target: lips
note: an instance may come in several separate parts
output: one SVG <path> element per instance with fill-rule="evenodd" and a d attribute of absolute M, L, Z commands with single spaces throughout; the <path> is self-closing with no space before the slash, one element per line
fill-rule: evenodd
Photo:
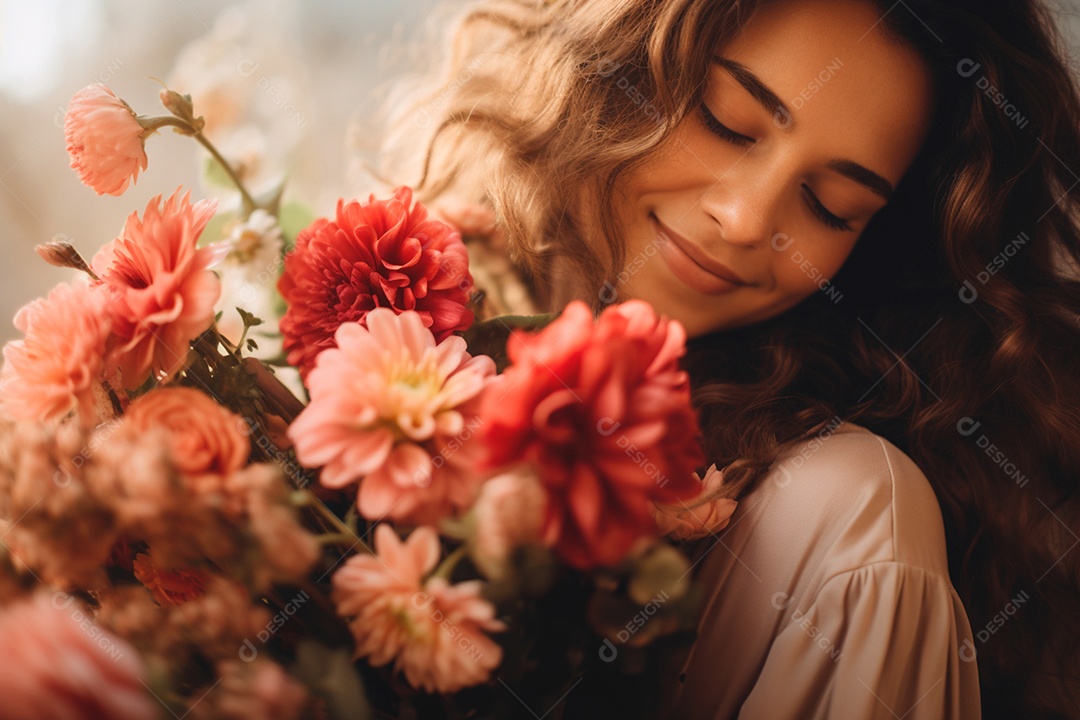
<path fill-rule="evenodd" d="M 659 253 L 674 274 L 688 286 L 704 294 L 712 295 L 726 293 L 749 284 L 745 280 L 721 263 L 706 257 L 691 243 L 660 222 L 655 216 L 650 216 L 656 228 L 659 244 Z"/>

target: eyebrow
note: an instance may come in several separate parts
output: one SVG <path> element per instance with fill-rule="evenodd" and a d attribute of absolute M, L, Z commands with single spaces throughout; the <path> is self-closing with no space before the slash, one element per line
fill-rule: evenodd
<path fill-rule="evenodd" d="M 782 129 L 790 132 L 795 126 L 794 116 L 781 99 L 748 68 L 740 63 L 720 56 L 714 56 L 713 62 L 729 71 L 736 81 L 771 114 L 786 117 L 789 121 Z M 894 192 L 892 184 L 880 175 L 853 161 L 834 157 L 826 163 L 826 167 L 866 187 L 876 194 L 888 200 Z"/>

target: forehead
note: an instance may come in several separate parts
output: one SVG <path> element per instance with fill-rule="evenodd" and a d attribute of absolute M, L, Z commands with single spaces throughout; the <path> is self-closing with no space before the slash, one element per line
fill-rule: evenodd
<path fill-rule="evenodd" d="M 931 80 L 924 61 L 912 47 L 896 43 L 883 32 L 883 12 L 870 0 L 774 0 L 761 4 L 747 20 L 738 35 L 716 52 L 745 66 L 777 94 L 790 111 L 794 124 L 791 132 L 827 157 L 843 157 L 868 166 L 896 185 L 918 149 L 930 119 Z M 744 94 L 726 70 L 714 64 L 710 78 L 723 90 Z M 906 11 L 902 4 L 892 11 Z"/>

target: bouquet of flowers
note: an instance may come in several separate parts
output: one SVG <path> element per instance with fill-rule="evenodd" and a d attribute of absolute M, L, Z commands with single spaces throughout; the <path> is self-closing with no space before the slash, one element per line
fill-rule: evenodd
<path fill-rule="evenodd" d="M 735 502 L 709 499 L 722 479 L 714 466 L 705 471 L 686 373 L 678 368 L 686 339 L 682 327 L 636 300 L 609 307 L 598 318 L 581 302 L 554 316 L 476 318 L 484 310 L 461 233 L 433 217 L 406 186 L 384 199 L 340 200 L 333 215 L 291 232 L 280 220 L 281 187 L 256 198 L 209 139 L 189 96 L 162 89 L 165 116 L 140 116 L 100 83 L 75 94 L 64 127 L 74 170 L 97 194 L 121 195 L 148 165 L 145 142 L 166 126 L 201 143 L 240 195 L 234 211 L 178 190 L 128 217 L 119 235 L 87 261 L 69 243 L 51 242 L 36 248 L 46 262 L 80 272 L 22 309 L 14 320 L 24 337 L 5 346 L 0 388 L 0 645 L 7 669 L 0 676 L 3 718 L 202 718 L 541 717 L 589 695 L 576 686 L 619 687 L 640 714 L 655 706 L 647 647 L 692 640 L 697 598 L 682 541 L 705 537 L 727 524 Z M 222 295 L 239 300 L 240 327 L 225 327 Z M 266 354 L 265 339 L 279 341 L 281 352 Z"/>

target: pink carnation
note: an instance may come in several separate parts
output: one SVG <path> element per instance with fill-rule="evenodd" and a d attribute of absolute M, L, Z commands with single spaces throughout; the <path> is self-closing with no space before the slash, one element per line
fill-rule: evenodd
<path fill-rule="evenodd" d="M 543 538 L 570 565 L 581 568 L 617 564 L 637 539 L 658 533 L 651 514 L 653 502 L 670 503 L 695 497 L 698 490 L 692 471 L 703 462 L 696 414 L 691 406 L 688 377 L 676 363 L 685 350 L 685 332 L 679 323 L 659 317 L 646 302 L 632 301 L 606 309 L 596 325 L 586 304 L 573 301 L 551 325 L 536 334 L 514 333 L 507 346 L 510 366 L 485 391 L 480 434 L 488 452 L 486 465 L 492 469 L 523 461 L 534 464 L 548 494 L 543 520 Z"/>
<path fill-rule="evenodd" d="M 141 682 L 144 671 L 136 651 L 128 643 L 97 627 L 91 621 L 87 611 L 64 593 L 42 594 L 5 608 L 0 613 L 0 657 L 4 657 L 4 670 L 0 675 L 1 714 L 7 720 L 145 720 L 159 717 L 160 708 Z"/>
<path fill-rule="evenodd" d="M 707 471 L 703 480 L 694 475 L 695 480 L 700 482 L 700 496 L 691 502 L 681 502 L 675 505 L 655 505 L 655 517 L 658 527 L 662 533 L 678 540 L 697 540 L 716 533 L 726 527 L 738 503 L 731 498 L 718 498 L 712 497 L 723 484 L 723 474 L 713 464 Z"/>
<path fill-rule="evenodd" d="M 335 489 L 362 479 L 357 501 L 358 510 L 367 518 L 430 523 L 473 504 L 479 481 L 473 472 L 474 444 L 466 441 L 478 424 L 479 395 L 496 368 L 488 356 L 470 357 L 463 339 L 454 335 L 437 344 L 418 313 L 409 310 L 399 315 L 384 307 L 369 312 L 366 329 L 355 322 L 342 325 L 336 333 L 337 348 L 324 351 L 307 380 L 312 400 L 288 430 L 300 462 L 309 467 L 323 466 L 321 484 Z"/>
<path fill-rule="evenodd" d="M 72 167 L 82 182 L 99 194 L 121 195 L 131 182 L 136 182 L 140 169 L 145 170 L 149 162 L 144 148 L 145 132 L 131 108 L 103 84 L 95 83 L 78 92 L 70 101 L 64 123 L 65 137 Z"/>
<path fill-rule="evenodd" d="M 387 525 L 381 523 L 375 530 L 376 557 L 367 554 L 353 556 L 334 574 L 332 598 L 340 615 L 348 619 L 355 641 L 355 657 L 369 657 L 373 666 L 380 666 L 395 660 L 395 670 L 403 670 L 410 685 L 432 692 L 447 693 L 486 681 L 502 660 L 502 648 L 483 633 L 504 630 L 506 625 L 494 618 L 494 608 L 480 596 L 480 581 L 470 581 L 450 586 L 444 578 L 432 578 L 422 585 L 420 580 L 435 567 L 439 559 L 440 548 L 437 533 L 430 527 L 419 527 L 403 543 Z"/>
<path fill-rule="evenodd" d="M 5 362 L 0 378 L 0 392 L 6 412 L 15 418 L 38 421 L 48 421 L 61 418 L 74 408 L 85 425 L 95 425 L 97 420 L 96 395 L 104 374 L 106 347 L 112 325 L 105 309 L 107 297 L 85 286 L 60 284 L 46 298 L 33 301 L 18 312 L 14 321 L 16 327 L 25 334 L 25 338 L 8 344 L 3 351 Z"/>
<path fill-rule="evenodd" d="M 181 196 L 179 188 L 163 205 L 161 195 L 150 200 L 141 221 L 135 212 L 130 216 L 121 235 L 98 252 L 92 263 L 93 269 L 109 292 L 116 344 L 112 352 L 112 363 L 121 370 L 125 388 L 138 388 L 152 371 L 171 374 L 180 369 L 186 358 L 190 341 L 208 329 L 214 321 L 214 305 L 220 293 L 220 281 L 208 268 L 217 258 L 218 249 L 211 247 L 197 248 L 198 237 L 214 213 L 217 201 L 200 201 L 192 206 L 189 194 Z"/>
<path fill-rule="evenodd" d="M 293 678 L 278 664 L 258 657 L 252 663 L 238 660 L 218 662 L 216 668 L 220 681 L 192 698 L 199 698 L 190 708 L 190 720 L 300 720 L 313 717 L 326 717 L 321 713 L 313 714 L 309 702 L 310 697 L 305 686 Z"/>
<path fill-rule="evenodd" d="M 466 307 L 474 284 L 468 269 L 468 254 L 459 234 L 440 221 L 429 219 L 425 206 L 413 202 L 411 189 L 401 186 L 390 200 L 380 201 L 371 196 L 367 203 L 339 201 L 335 220 L 319 219 L 298 235 L 295 251 L 289 254 L 278 286 L 289 307 L 280 324 L 289 361 L 306 378 L 321 351 L 334 346 L 336 329 L 345 322 L 365 322 L 369 312 L 382 306 L 398 313 L 414 310 L 439 341 L 473 323 L 473 312 Z"/>

